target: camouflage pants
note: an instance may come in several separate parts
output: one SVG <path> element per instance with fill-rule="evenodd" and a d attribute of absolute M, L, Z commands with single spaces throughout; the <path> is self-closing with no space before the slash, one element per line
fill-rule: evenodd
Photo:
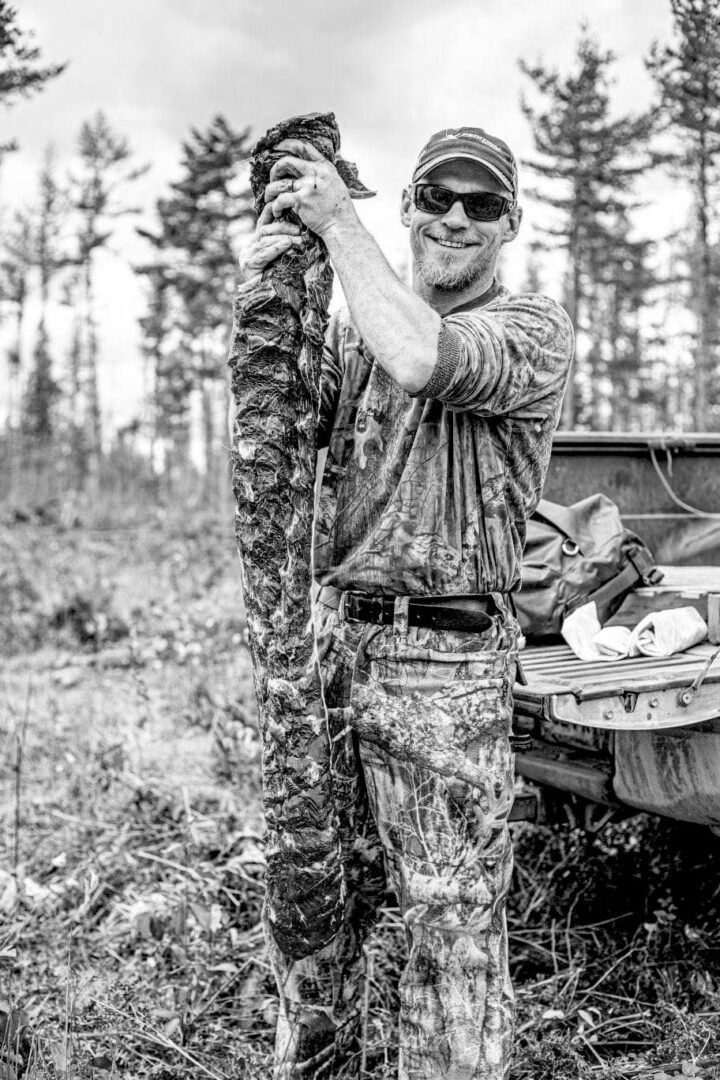
<path fill-rule="evenodd" d="M 509 741 L 517 625 L 510 615 L 496 616 L 489 631 L 477 634 L 408 628 L 400 613 L 393 628 L 345 623 L 336 611 L 320 608 L 318 638 L 333 750 L 332 768 L 347 884 L 343 927 L 328 947 L 300 961 L 285 957 L 267 935 L 281 998 L 276 1047 L 276 1079 L 357 1077 L 361 1053 L 359 1024 L 364 986 L 362 943 L 386 892 L 385 873 L 397 897 L 408 933 L 409 960 L 400 982 L 400 1080 L 501 1080 L 508 1071 L 513 1019 L 513 997 L 508 974 L 505 905 L 513 861 L 506 819 L 512 803 L 513 764 Z"/>

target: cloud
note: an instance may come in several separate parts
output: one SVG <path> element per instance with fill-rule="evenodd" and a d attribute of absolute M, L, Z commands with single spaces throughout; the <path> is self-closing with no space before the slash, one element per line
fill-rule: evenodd
<path fill-rule="evenodd" d="M 670 23 L 669 5 L 655 0 L 447 0 L 320 0 L 127 0 L 103 5 L 94 0 L 22 0 L 20 24 L 34 28 L 46 62 L 70 60 L 68 70 L 39 95 L 4 113 L 6 138 L 17 137 L 22 149 L 4 164 L 0 187 L 3 202 L 17 204 L 32 195 L 45 143 L 55 141 L 61 168 L 69 162 L 80 123 L 102 107 L 116 130 L 127 136 L 139 159 L 155 166 L 137 191 L 148 208 L 178 170 L 179 147 L 192 125 L 204 127 L 215 114 L 222 111 L 237 129 L 249 125 L 256 136 L 283 117 L 306 112 L 332 110 L 338 117 L 345 155 L 358 163 L 362 177 L 379 195 L 358 207 L 360 214 L 395 264 L 403 260 L 407 235 L 398 222 L 399 195 L 421 145 L 434 130 L 460 123 L 477 123 L 508 139 L 520 158 L 532 155 L 531 136 L 518 105 L 523 79 L 516 64 L 519 56 L 567 68 L 572 61 L 580 20 L 586 17 L 604 45 L 619 54 L 617 102 L 640 107 L 649 95 L 642 60 L 653 38 L 668 39 Z M 124 340 L 105 361 L 119 370 L 136 335 L 135 319 L 141 301 L 134 280 L 125 276 L 126 302 L 107 311 L 108 341 Z M 528 236 L 538 208 L 528 205 L 523 231 Z M 518 243 L 508 262 L 522 263 L 522 246 Z"/>

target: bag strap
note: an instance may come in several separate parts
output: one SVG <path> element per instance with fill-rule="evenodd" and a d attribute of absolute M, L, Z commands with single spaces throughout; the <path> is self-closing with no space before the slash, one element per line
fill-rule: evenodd
<path fill-rule="evenodd" d="M 645 585 L 654 585 L 659 583 L 663 579 L 664 574 L 656 564 L 650 551 L 643 544 L 639 544 L 627 550 L 627 557 L 635 566 Z"/>
<path fill-rule="evenodd" d="M 604 607 L 621 594 L 630 590 L 637 582 L 642 580 L 642 575 L 638 571 L 632 561 L 628 561 L 622 570 L 615 576 L 583 599 L 582 603 L 595 602 L 598 612 Z"/>
<path fill-rule="evenodd" d="M 627 550 L 627 562 L 620 572 L 585 598 L 584 603 L 595 602 L 599 611 L 617 597 L 633 588 L 639 581 L 646 585 L 655 584 L 662 580 L 663 574 L 654 562 L 650 553 L 644 546 L 638 545 Z"/>

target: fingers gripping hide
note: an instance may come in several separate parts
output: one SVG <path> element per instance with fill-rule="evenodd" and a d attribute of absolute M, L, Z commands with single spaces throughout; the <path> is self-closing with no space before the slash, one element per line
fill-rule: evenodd
<path fill-rule="evenodd" d="M 296 210 L 298 203 L 297 195 L 294 191 L 284 193 L 277 196 L 271 204 L 273 215 L 278 218 L 287 210 Z"/>
<path fill-rule="evenodd" d="M 298 225 L 293 222 L 276 220 L 273 214 L 273 204 L 267 204 L 258 219 L 255 233 L 249 246 L 240 259 L 240 268 L 245 275 L 254 275 L 263 271 L 268 264 L 295 246 L 302 243 L 301 231 Z"/>
<path fill-rule="evenodd" d="M 264 197 L 266 203 L 270 202 L 281 194 L 297 190 L 299 182 L 299 178 L 293 177 L 287 177 L 277 180 L 271 181 L 266 187 Z"/>
<path fill-rule="evenodd" d="M 286 139 L 281 141 L 276 145 L 276 149 L 292 155 L 296 157 L 303 158 L 310 161 L 319 161 L 326 160 L 319 150 L 310 144 L 298 139 Z"/>
<path fill-rule="evenodd" d="M 276 161 L 271 168 L 269 176 L 271 183 L 284 178 L 299 178 L 311 167 L 311 163 L 301 158 L 290 156 L 284 156 Z"/>
<path fill-rule="evenodd" d="M 256 196 L 270 207 L 274 220 L 292 214 L 293 220 L 300 220 L 306 229 L 323 239 L 329 236 L 337 225 L 356 221 L 356 215 L 351 202 L 351 198 L 368 196 L 370 192 L 360 184 L 355 167 L 338 156 L 339 138 L 322 136 L 323 152 L 315 144 L 296 138 L 282 138 L 275 142 L 272 137 L 282 132 L 285 125 L 279 125 L 276 129 L 272 129 L 255 149 L 264 184 Z"/>
<path fill-rule="evenodd" d="M 276 235 L 286 235 L 291 236 L 299 235 L 300 231 L 300 227 L 295 223 L 287 221 L 276 221 L 270 213 L 271 223 L 264 225 L 257 235 L 264 239 Z"/>
<path fill-rule="evenodd" d="M 257 218 L 256 225 L 256 235 L 262 230 L 263 226 L 267 226 L 274 221 L 274 219 L 271 206 L 266 203 Z"/>

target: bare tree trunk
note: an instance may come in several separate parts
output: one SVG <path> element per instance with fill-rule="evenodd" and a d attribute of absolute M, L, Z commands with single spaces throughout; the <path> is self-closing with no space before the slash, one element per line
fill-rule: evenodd
<path fill-rule="evenodd" d="M 202 378 L 201 385 L 202 419 L 205 469 L 203 484 L 204 502 L 209 506 L 213 505 L 218 488 L 218 470 L 217 435 L 214 397 L 213 393 L 214 385 L 213 380 L 206 378 Z"/>
<path fill-rule="evenodd" d="M 22 339 L 24 322 L 26 290 L 22 286 L 16 297 L 15 342 L 15 346 L 8 358 L 9 377 L 8 384 L 8 417 L 10 492 L 13 497 L 19 495 L 21 470 L 22 443 L 20 428 L 20 378 L 22 367 Z"/>
<path fill-rule="evenodd" d="M 570 246 L 570 264 L 571 286 L 567 296 L 565 305 L 572 324 L 577 334 L 578 325 L 579 301 L 581 285 L 580 267 L 579 265 L 580 255 L 575 235 L 572 236 Z M 576 344 L 576 350 L 563 401 L 561 416 L 561 426 L 563 430 L 573 430 L 576 422 L 577 406 L 576 402 L 577 396 L 578 355 Z"/>
<path fill-rule="evenodd" d="M 158 438 L 158 366 L 161 362 L 161 346 L 159 342 L 151 354 L 144 354 L 143 375 L 144 392 L 143 399 L 145 403 L 144 414 L 147 418 L 150 464 L 154 476 L 157 470 Z"/>
<path fill-rule="evenodd" d="M 701 266 L 698 303 L 699 337 L 695 369 L 695 396 L 694 421 L 695 431 L 706 431 L 708 424 L 708 384 L 709 374 L 712 369 L 712 328 L 713 316 L 711 298 L 711 255 L 708 231 L 708 190 L 706 142 L 705 129 L 699 131 L 700 147 L 698 166 L 698 234 L 700 261 Z"/>
<path fill-rule="evenodd" d="M 102 437 L 97 369 L 98 351 L 97 329 L 95 320 L 92 263 L 92 253 L 89 251 L 84 268 L 83 289 L 83 316 L 84 346 L 82 358 L 81 383 L 84 391 L 85 403 L 85 415 L 82 420 L 85 432 L 86 472 L 86 486 L 90 495 L 96 494 L 99 486 L 99 474 Z"/>

